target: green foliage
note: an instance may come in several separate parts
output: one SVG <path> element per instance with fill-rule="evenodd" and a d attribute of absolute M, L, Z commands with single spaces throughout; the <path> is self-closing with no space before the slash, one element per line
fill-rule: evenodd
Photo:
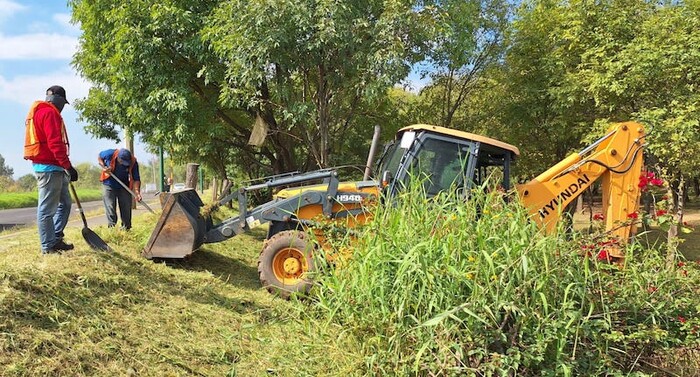
<path fill-rule="evenodd" d="M 123 3 L 72 0 L 73 18 L 82 27 L 81 45 L 74 62 L 78 70 L 96 85 L 86 100 L 75 104 L 90 133 L 103 137 L 116 138 L 121 127 L 140 134 L 143 140 L 152 145 L 162 145 L 179 164 L 187 160 L 201 162 L 221 177 L 246 173 L 253 177 L 332 164 L 361 164 L 374 125 L 392 119 L 386 95 L 386 90 L 407 74 L 410 63 L 418 58 L 414 46 L 422 42 L 422 14 L 416 11 L 410 1 L 387 3 L 380 1 L 324 1 L 320 2 L 220 1 L 203 2 L 142 0 Z M 255 120 L 267 126 L 267 140 L 260 148 L 248 144 Z"/>
<path fill-rule="evenodd" d="M 5 177 L 10 177 L 14 174 L 14 170 L 9 166 L 5 164 L 5 159 L 1 154 L 0 156 L 0 176 Z"/>
<path fill-rule="evenodd" d="M 99 180 L 102 172 L 100 167 L 94 164 L 90 163 L 82 163 L 75 166 L 75 167 L 79 174 L 79 180 L 73 184 L 77 187 L 97 189 L 101 189 L 103 183 Z"/>
<path fill-rule="evenodd" d="M 601 125 L 610 121 L 641 120 L 651 131 L 647 140 L 648 150 L 662 166 L 669 168 L 672 177 L 681 172 L 688 178 L 696 175 L 697 162 L 683 157 L 696 152 L 700 144 L 697 108 L 698 97 L 696 80 L 700 59 L 695 46 L 699 41 L 696 31 L 700 23 L 697 1 L 662 3 L 639 0 L 609 0 L 592 4 L 586 1 L 556 2 L 535 0 L 524 3 L 515 22 L 502 76 L 496 76 L 506 87 L 504 94 L 515 93 L 519 95 L 505 97 L 505 122 L 514 126 L 512 136 L 522 147 L 524 159 L 542 159 L 537 165 L 548 165 L 548 157 L 562 157 L 576 148 L 591 130 L 594 123 Z"/>
<path fill-rule="evenodd" d="M 464 116 L 465 108 L 473 95 L 483 88 L 485 83 L 483 79 L 485 72 L 502 58 L 505 47 L 504 38 L 509 26 L 508 19 L 511 15 L 511 6 L 508 2 L 500 0 L 479 1 L 450 0 L 436 2 L 435 6 L 427 8 L 434 12 L 435 28 L 431 48 L 427 53 L 427 59 L 421 73 L 430 77 L 431 81 L 426 88 L 421 89 L 421 122 L 472 131 L 477 125 L 465 121 Z"/>
<path fill-rule="evenodd" d="M 228 104 L 240 104 L 255 111 L 270 128 L 271 136 L 280 134 L 279 141 L 297 146 L 289 151 L 304 171 L 314 166 L 325 167 L 338 162 L 334 156 L 336 152 L 342 155 L 357 148 L 355 135 L 371 135 L 374 116 L 382 116 L 379 106 L 386 95 L 387 89 L 407 75 L 411 63 L 415 61 L 414 47 L 422 43 L 425 36 L 426 17 L 416 10 L 412 1 L 387 2 L 375 0 L 353 1 L 241 1 L 223 1 L 214 14 L 212 22 L 204 31 L 204 35 L 222 59 L 227 62 L 226 80 L 221 99 Z"/>
<path fill-rule="evenodd" d="M 603 360 L 611 366 L 596 375 L 640 375 L 643 367 L 648 374 L 667 375 L 649 364 L 679 375 L 692 375 L 697 369 L 697 298 L 700 275 L 697 264 L 686 263 L 665 270 L 654 252 L 631 250 L 633 257 L 622 270 L 591 260 L 586 264 L 576 245 L 565 240 L 540 237 L 531 226 L 521 222 L 521 210 L 494 197 L 477 197 L 484 206 L 456 208 L 440 198 L 424 213 L 417 197 L 407 196 L 401 200 L 416 202 L 416 208 L 399 205 L 396 212 L 379 212 L 387 226 L 372 225 L 376 236 L 362 235 L 354 257 L 368 260 L 337 261 L 338 269 L 323 284 L 330 284 L 317 301 L 286 301 L 272 297 L 259 284 L 256 263 L 266 232 L 263 228 L 222 243 L 208 244 L 186 260 L 148 261 L 140 255 L 158 217 L 147 213 L 136 217 L 131 232 L 91 224 L 91 228 L 116 251 L 112 253 L 95 253 L 82 239 L 80 225 L 66 229 L 66 236 L 77 248 L 63 255 L 40 256 L 35 233 L 2 234 L 0 256 L 0 376 L 65 375 L 69 376 L 178 375 L 236 376 L 300 376 L 430 375 L 415 370 L 434 370 L 436 375 L 480 375 L 479 369 L 467 370 L 453 361 L 468 354 L 468 363 L 482 358 L 494 377 L 521 358 L 517 375 L 567 375 L 594 375 L 600 364 L 582 365 L 585 361 Z M 523 345 L 537 345 L 531 350 L 518 347 L 521 337 L 505 356 L 498 350 L 512 341 L 501 336 L 520 325 Z M 560 369 L 539 370 L 531 366 L 544 345 L 552 358 L 539 361 L 541 366 L 564 360 Z M 593 313 L 583 312 L 576 301 L 583 294 L 595 305 Z M 483 348 L 470 350 L 468 345 L 488 343 L 495 351 L 483 356 Z M 618 374 L 619 365 L 633 359 L 637 367 Z M 493 324 L 507 314 L 514 318 L 501 329 Z M 375 290 L 352 297 L 358 284 Z M 556 344 L 557 339 L 579 339 L 578 343 Z M 222 219 L 234 215 L 229 209 L 220 208 Z M 400 224 L 399 213 L 406 219 L 423 222 Z M 486 325 L 466 312 L 479 314 Z M 602 326 L 596 338 L 587 337 Z M 364 280 L 365 276 L 378 279 L 376 283 Z M 477 232 L 471 240 L 465 230 Z M 578 278 L 588 276 L 587 287 Z M 482 218 L 472 213 L 481 208 Z"/>
<path fill-rule="evenodd" d="M 83 76 L 95 83 L 86 100 L 75 103 L 80 115 L 88 124 L 88 132 L 101 137 L 117 138 L 119 128 L 128 128 L 130 132 L 140 133 L 142 140 L 151 145 L 164 147 L 169 155 L 179 161 L 194 160 L 209 166 L 221 176 L 225 175 L 226 167 L 246 155 L 252 161 L 266 161 L 265 155 L 273 155 L 269 150 L 259 153 L 246 144 L 250 117 L 238 107 L 231 108 L 218 105 L 221 82 L 217 80 L 225 66 L 198 34 L 217 2 L 161 1 L 134 1 L 119 3 L 108 1 L 86 1 L 76 0 L 70 2 L 73 12 L 73 20 L 80 23 L 82 29 L 81 44 L 74 63 Z"/>
<path fill-rule="evenodd" d="M 24 208 L 31 207 L 35 207 L 37 204 L 37 193 L 35 192 L 33 193 L 4 193 L 0 194 L 0 209 Z"/>
<path fill-rule="evenodd" d="M 683 264 L 668 270 L 658 252 L 634 245 L 628 248 L 625 267 L 610 265 L 580 248 L 590 240 L 569 240 L 563 235 L 543 236 L 518 203 L 506 203 L 499 194 L 473 193 L 468 202 L 455 205 L 456 197 L 444 196 L 430 202 L 423 201 L 419 192 L 410 192 L 399 197 L 394 207 L 379 210 L 375 219 L 354 238 L 341 239 L 333 250 L 347 250 L 348 242 L 355 244 L 351 258 L 337 258 L 334 265 L 322 264 L 321 282 L 312 297 L 317 301 L 315 317 L 341 327 L 363 347 L 358 351 L 365 363 L 361 374 L 382 375 L 622 375 L 630 371 L 647 372 L 655 354 L 669 349 L 697 346 L 693 320 L 699 309 L 694 303 L 694 282 L 700 279 L 700 268 Z"/>
<path fill-rule="evenodd" d="M 16 182 L 23 192 L 33 191 L 37 189 L 37 182 L 36 177 L 32 174 L 26 174 L 17 179 L 19 180 Z"/>

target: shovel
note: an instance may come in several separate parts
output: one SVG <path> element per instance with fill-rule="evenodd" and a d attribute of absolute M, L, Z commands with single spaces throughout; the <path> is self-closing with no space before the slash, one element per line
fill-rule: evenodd
<path fill-rule="evenodd" d="M 136 199 L 136 194 L 124 183 L 118 178 L 110 172 L 108 172 L 109 176 L 119 183 L 119 184 L 131 194 L 134 199 Z M 141 204 L 151 213 L 154 214 L 155 212 L 142 200 L 141 200 L 137 202 Z"/>
<path fill-rule="evenodd" d="M 87 221 L 82 207 L 72 182 L 70 182 L 70 188 L 79 210 L 80 215 L 82 219 L 84 226 L 82 230 L 82 235 L 85 240 L 93 250 L 104 251 L 113 251 L 110 246 L 106 244 L 106 242 L 99 237 L 95 232 L 88 228 Z"/>

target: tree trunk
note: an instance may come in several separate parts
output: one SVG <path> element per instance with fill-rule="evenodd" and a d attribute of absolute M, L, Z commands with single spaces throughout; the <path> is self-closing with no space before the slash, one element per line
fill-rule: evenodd
<path fill-rule="evenodd" d="M 133 133 L 130 129 L 129 127 L 125 127 L 125 148 L 130 149 L 128 150 L 132 152 L 132 157 L 134 152 L 133 143 Z M 136 198 L 132 196 L 132 202 L 131 204 L 132 210 L 137 208 Z"/>
<path fill-rule="evenodd" d="M 330 151 L 330 89 L 328 86 L 328 80 L 326 76 L 326 71 L 324 65 L 319 65 L 319 78 L 317 95 L 318 117 L 317 124 L 319 135 L 319 141 L 317 161 L 318 168 L 327 168 Z"/>
<path fill-rule="evenodd" d="M 221 193 L 218 199 L 219 200 L 221 200 L 227 196 L 231 193 L 232 182 L 228 179 L 225 175 L 222 181 L 222 188 Z M 225 205 L 229 207 L 227 208 L 233 208 L 233 201 L 227 201 L 229 202 Z"/>
<path fill-rule="evenodd" d="M 212 202 L 215 202 L 217 199 L 218 188 L 217 184 L 218 182 L 215 176 L 212 179 L 212 191 Z"/>
<path fill-rule="evenodd" d="M 198 175 L 199 164 L 192 163 L 188 163 L 186 167 L 186 179 L 185 184 L 186 188 L 189 188 L 196 189 L 197 185 Z"/>

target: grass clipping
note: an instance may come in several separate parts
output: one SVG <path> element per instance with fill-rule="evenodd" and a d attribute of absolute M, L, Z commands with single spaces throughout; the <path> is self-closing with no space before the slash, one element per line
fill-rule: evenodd
<path fill-rule="evenodd" d="M 303 353 L 315 351 L 298 316 L 296 303 L 274 298 L 260 287 L 256 267 L 257 259 L 265 234 L 264 229 L 229 241 L 204 247 L 186 260 L 174 260 L 158 263 L 143 258 L 140 253 L 157 219 L 155 215 L 148 214 L 134 218 L 131 232 L 105 227 L 93 227 L 94 231 L 114 249 L 115 253 L 93 252 L 82 239 L 79 228 L 67 228 L 66 237 L 77 249 L 60 255 L 41 256 L 36 230 L 20 233 L 17 245 L 0 251 L 0 376 L 258 376 L 270 373 L 284 376 L 284 371 L 300 370 L 307 375 L 316 375 L 325 368 L 320 361 L 299 367 L 297 360 L 308 359 Z M 311 344 L 302 349 L 288 346 L 299 342 Z"/>

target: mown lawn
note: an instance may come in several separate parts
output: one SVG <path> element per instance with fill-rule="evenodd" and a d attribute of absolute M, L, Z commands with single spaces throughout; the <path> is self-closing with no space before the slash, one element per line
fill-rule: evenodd
<path fill-rule="evenodd" d="M 345 357 L 342 353 L 330 354 L 326 345 L 345 342 L 340 331 L 318 326 L 311 331 L 326 343 L 309 339 L 304 313 L 307 304 L 281 300 L 270 295 L 259 286 L 256 265 L 264 230 L 206 247 L 186 260 L 170 263 L 156 263 L 141 257 L 140 252 L 157 218 L 152 214 L 137 219 L 131 233 L 102 227 L 92 228 L 116 251 L 112 253 L 94 252 L 83 241 L 79 229 L 69 229 L 66 236 L 76 245 L 76 249 L 63 255 L 40 256 L 34 234 L 23 236 L 20 245 L 0 253 L 0 376 L 128 376 L 201 376 L 322 375 Z"/>
<path fill-rule="evenodd" d="M 31 207 L 36 207 L 37 203 L 37 191 L 32 192 L 18 193 L 0 193 L 0 210 Z M 102 197 L 102 193 L 100 189 L 76 189 L 78 195 L 81 202 L 85 201 L 100 200 Z"/>

